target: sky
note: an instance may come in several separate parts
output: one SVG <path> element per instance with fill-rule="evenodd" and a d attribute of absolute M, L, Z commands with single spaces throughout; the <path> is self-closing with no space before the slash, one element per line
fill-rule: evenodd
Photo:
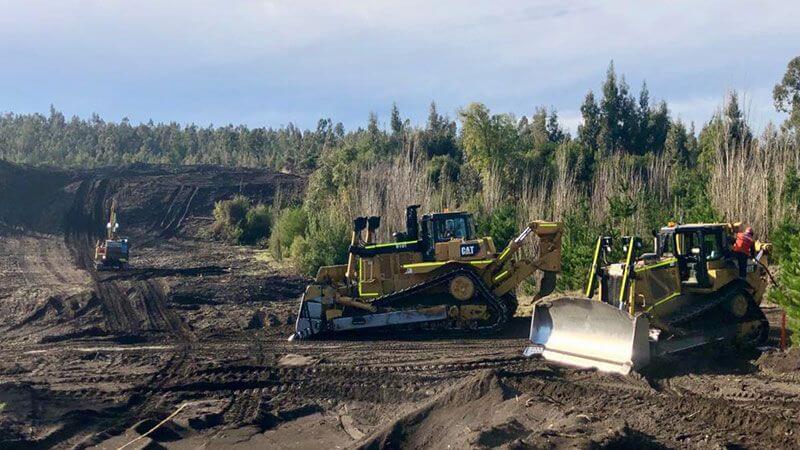
<path fill-rule="evenodd" d="M 745 99 L 745 110 L 756 129 L 785 118 L 774 110 L 771 93 L 790 59 L 800 54 L 800 1 L 564 1 L 372 0 L 304 1 L 230 0 L 224 1 L 0 0 L 0 112 L 47 113 L 51 104 L 69 116 L 89 117 L 93 112 L 112 122 L 126 117 L 135 123 L 146 121 L 278 127 L 290 123 L 314 129 L 319 118 L 329 117 L 351 128 L 365 125 L 371 110 L 387 126 L 392 102 L 415 124 L 424 124 L 431 100 L 452 119 L 469 102 L 483 102 L 493 111 L 530 116 L 537 106 L 556 108 L 565 127 L 574 131 L 580 121 L 580 105 L 588 90 L 599 91 L 610 61 L 636 93 L 646 80 L 652 100 L 667 100 L 672 116 L 701 126 L 722 103 L 727 91 L 738 90 Z"/>

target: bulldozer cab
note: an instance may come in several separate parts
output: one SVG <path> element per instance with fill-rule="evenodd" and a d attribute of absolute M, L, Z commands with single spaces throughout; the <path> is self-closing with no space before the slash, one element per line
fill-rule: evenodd
<path fill-rule="evenodd" d="M 446 213 L 442 214 L 436 214 L 432 215 L 431 220 L 434 230 L 434 237 L 436 242 L 445 242 L 454 239 L 460 239 L 469 240 L 474 239 L 475 234 L 474 227 L 471 215 L 462 213 Z"/>
<path fill-rule="evenodd" d="M 490 256 L 496 251 L 491 238 L 476 239 L 474 220 L 471 214 L 460 212 L 446 212 L 444 213 L 435 213 L 423 216 L 422 221 L 422 228 L 423 258 L 428 261 L 468 260 L 485 258 Z"/>
<path fill-rule="evenodd" d="M 682 286 L 702 288 L 710 288 L 713 284 L 709 274 L 709 266 L 722 264 L 731 256 L 728 250 L 727 233 L 723 225 L 690 225 L 662 228 L 656 238 L 656 246 L 659 256 L 665 258 L 674 257 L 677 263 L 679 276 Z"/>

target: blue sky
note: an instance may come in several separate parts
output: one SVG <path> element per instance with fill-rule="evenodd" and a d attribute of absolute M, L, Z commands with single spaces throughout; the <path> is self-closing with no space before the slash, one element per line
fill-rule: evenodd
<path fill-rule="evenodd" d="M 218 1 L 0 0 L 0 111 L 46 112 L 51 103 L 66 114 L 86 117 L 95 112 L 107 120 L 160 121 L 278 126 L 291 122 L 313 128 L 320 117 L 330 117 L 350 128 L 365 124 L 369 112 L 374 110 L 385 124 L 393 101 L 413 123 L 423 123 L 431 100 L 453 118 L 459 108 L 475 100 L 485 103 L 494 111 L 529 115 L 539 105 L 556 107 L 567 127 L 574 130 L 580 120 L 579 106 L 588 89 L 598 90 L 611 59 L 636 92 L 646 79 L 652 100 L 667 99 L 673 116 L 702 124 L 721 103 L 727 91 L 735 89 L 745 94 L 745 109 L 756 128 L 783 118 L 774 111 L 770 93 L 792 57 L 800 55 L 800 2 L 776 1 L 486 1 L 285 1 L 239 0 Z"/>

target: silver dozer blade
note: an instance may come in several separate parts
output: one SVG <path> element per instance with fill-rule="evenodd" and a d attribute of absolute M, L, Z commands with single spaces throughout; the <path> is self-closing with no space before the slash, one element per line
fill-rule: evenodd
<path fill-rule="evenodd" d="M 626 375 L 633 369 L 647 365 L 650 359 L 649 322 L 645 316 L 639 315 L 632 317 L 627 313 L 601 301 L 575 297 L 565 297 L 536 303 L 533 312 L 530 336 L 531 345 L 525 351 L 526 356 L 541 355 L 545 359 L 577 367 L 590 368 Z"/>

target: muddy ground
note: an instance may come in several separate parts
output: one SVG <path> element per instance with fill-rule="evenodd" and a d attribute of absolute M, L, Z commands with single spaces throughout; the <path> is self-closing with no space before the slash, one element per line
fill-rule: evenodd
<path fill-rule="evenodd" d="M 288 200 L 300 195 L 305 181 L 295 176 L 253 170 L 206 167 L 174 168 L 143 166 L 75 172 L 17 167 L 0 162 L 0 377 L 0 448 L 460 448 L 800 448 L 800 356 L 796 353 L 705 351 L 652 367 L 648 372 L 626 377 L 558 367 L 521 357 L 529 321 L 521 316 L 501 335 L 490 339 L 455 338 L 286 342 L 297 300 L 306 280 L 271 260 L 259 249 L 234 247 L 202 237 L 215 201 L 239 192 L 269 204 L 277 196 Z M 131 271 L 97 273 L 91 269 L 91 248 L 103 229 L 111 197 L 121 203 L 120 222 L 133 244 Z M 772 345 L 776 344 L 780 310 L 765 306 L 773 326 Z"/>

